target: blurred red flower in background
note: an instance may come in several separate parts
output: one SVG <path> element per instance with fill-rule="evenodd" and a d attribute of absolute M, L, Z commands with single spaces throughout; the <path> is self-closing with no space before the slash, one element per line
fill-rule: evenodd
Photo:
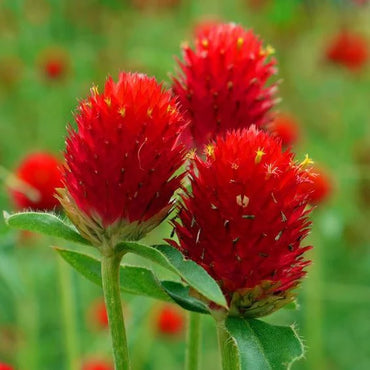
<path fill-rule="evenodd" d="M 157 331 L 162 334 L 167 335 L 174 336 L 178 335 L 182 333 L 184 329 L 184 323 L 185 319 L 183 313 L 177 306 L 168 304 L 169 305 L 164 305 L 158 310 L 156 321 Z"/>
<path fill-rule="evenodd" d="M 115 240 L 138 240 L 155 227 L 166 217 L 173 207 L 172 196 L 180 184 L 183 175 L 173 176 L 184 161 L 184 147 L 178 143 L 178 139 L 185 125 L 185 121 L 179 112 L 175 98 L 152 78 L 142 74 L 120 73 L 118 83 L 109 78 L 102 93 L 98 92 L 96 87 L 92 88 L 90 97 L 80 103 L 79 110 L 75 117 L 78 129 L 69 128 L 69 136 L 66 141 L 64 177 L 65 189 L 59 189 L 61 202 L 69 217 L 84 236 L 97 245 L 101 245 L 101 238 L 115 238 Z M 109 236 L 105 232 L 109 226 Z"/>
<path fill-rule="evenodd" d="M 264 48 L 258 37 L 250 30 L 246 30 L 240 26 L 232 23 L 200 28 L 195 41 L 195 48 L 191 49 L 187 44 L 182 47 L 184 62 L 178 62 L 182 71 L 173 80 L 174 91 L 178 96 L 186 115 L 190 122 L 184 141 L 190 146 L 201 148 L 219 134 L 223 134 L 230 129 L 244 128 L 254 124 L 261 127 L 268 119 L 266 114 L 275 103 L 273 96 L 277 88 L 276 84 L 266 85 L 269 78 L 276 73 L 275 60 L 268 57 L 274 52 L 271 47 Z"/>
<path fill-rule="evenodd" d="M 103 299 L 99 299 L 92 303 L 92 304 L 89 310 L 89 321 L 100 328 L 108 328 L 108 317 L 105 304 Z"/>
<path fill-rule="evenodd" d="M 89 359 L 85 361 L 82 366 L 82 370 L 114 370 L 114 369 L 113 365 L 109 362 L 105 360 L 99 359 Z"/>
<path fill-rule="evenodd" d="M 52 80 L 62 79 L 67 73 L 69 69 L 69 60 L 67 52 L 63 49 L 59 48 L 50 48 L 42 53 L 39 60 L 40 68 L 42 73 L 47 79 Z"/>
<path fill-rule="evenodd" d="M 328 199 L 332 193 L 333 187 L 333 183 L 331 178 L 327 172 L 322 169 L 319 169 L 315 167 L 312 171 L 308 173 L 309 182 L 305 182 L 301 184 L 301 193 L 309 193 L 309 203 L 316 205 Z"/>
<path fill-rule="evenodd" d="M 9 365 L 4 363 L 0 363 L 0 370 L 14 370 L 14 369 L 13 367 Z"/>
<path fill-rule="evenodd" d="M 368 60 L 369 54 L 369 45 L 368 40 L 361 35 L 352 32 L 348 30 L 342 30 L 331 40 L 327 48 L 326 52 L 326 56 L 328 60 L 334 63 L 342 65 L 346 67 L 351 70 L 358 70 L 362 68 Z"/>
<path fill-rule="evenodd" d="M 252 126 L 250 129 L 228 133 L 225 139 L 217 138 L 216 143 L 209 146 L 206 159 L 202 159 L 196 156 L 190 170 L 192 192 L 186 191 L 178 216 L 181 222 L 173 221 L 180 244 L 171 241 L 185 256 L 201 265 L 220 285 L 230 306 L 231 314 L 252 317 L 265 316 L 292 300 L 295 295 L 290 291 L 295 288 L 305 274 L 304 268 L 310 263 L 303 258 L 303 253 L 311 247 L 301 247 L 301 242 L 308 233 L 310 224 L 307 211 L 308 194 L 301 192 L 301 184 L 307 181 L 312 161 L 308 157 L 300 164 L 296 163 L 292 153 L 288 150 L 283 152 L 279 141 Z"/>
<path fill-rule="evenodd" d="M 365 5 L 369 3 L 369 0 L 352 0 L 352 2 L 356 3 L 358 5 Z"/>
<path fill-rule="evenodd" d="M 36 210 L 51 210 L 58 206 L 59 202 L 54 196 L 56 188 L 62 186 L 62 179 L 59 168 L 63 163 L 52 154 L 45 152 L 36 152 L 25 157 L 15 172 L 15 176 L 22 182 L 13 181 L 11 185 L 11 194 L 16 205 L 20 209 L 30 208 Z"/>
<path fill-rule="evenodd" d="M 270 1 L 271 0 L 247 0 L 247 3 L 250 8 L 257 10 L 264 8 Z"/>
<path fill-rule="evenodd" d="M 282 141 L 283 146 L 290 146 L 295 143 L 296 143 L 299 137 L 299 127 L 296 120 L 292 115 L 285 113 L 281 113 L 276 115 L 269 125 L 267 126 L 270 133 L 274 136 L 279 137 Z"/>

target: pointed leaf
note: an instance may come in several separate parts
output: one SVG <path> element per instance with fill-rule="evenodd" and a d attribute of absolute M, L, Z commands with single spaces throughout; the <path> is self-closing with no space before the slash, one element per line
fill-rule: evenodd
<path fill-rule="evenodd" d="M 152 271 L 146 268 L 126 265 L 121 265 L 120 270 L 120 286 L 122 291 L 127 293 L 145 296 L 164 301 L 175 302 L 187 310 L 204 313 L 209 313 L 206 306 L 202 303 L 189 295 L 189 288 L 178 282 L 172 281 L 166 281 L 160 282 L 155 276 Z M 96 284 L 101 286 L 101 263 L 97 258 L 80 252 L 67 249 L 55 248 L 62 258 L 89 280 Z"/>
<path fill-rule="evenodd" d="M 187 310 L 206 314 L 210 314 L 206 304 L 205 304 L 197 299 L 190 296 L 189 293 L 190 287 L 174 281 L 161 281 L 161 284 L 171 298 L 182 307 Z"/>
<path fill-rule="evenodd" d="M 226 319 L 226 328 L 237 344 L 240 358 L 241 370 L 267 370 L 265 369 L 280 370 L 290 368 L 292 363 L 303 356 L 304 352 L 303 344 L 292 327 L 276 326 L 268 324 L 260 320 L 252 319 L 246 319 L 234 317 L 230 317 Z"/>
<path fill-rule="evenodd" d="M 41 233 L 43 234 L 86 245 L 91 245 L 90 242 L 85 239 L 71 226 L 66 223 L 54 214 L 42 212 L 24 212 L 9 214 L 4 211 L 3 213 L 6 224 L 13 228 Z"/>
<path fill-rule="evenodd" d="M 200 266 L 193 261 L 185 259 L 181 252 L 175 248 L 168 245 L 161 245 L 149 246 L 135 242 L 122 242 L 117 247 L 123 250 L 139 255 L 152 261 L 173 272 L 179 276 L 188 284 L 203 296 L 209 300 L 223 307 L 228 307 L 224 296 L 219 286 L 213 278 Z"/>

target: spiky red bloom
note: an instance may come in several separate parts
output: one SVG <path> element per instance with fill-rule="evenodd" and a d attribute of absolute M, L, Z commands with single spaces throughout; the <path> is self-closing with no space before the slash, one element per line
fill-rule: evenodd
<path fill-rule="evenodd" d="M 293 296 L 291 291 L 305 274 L 304 267 L 310 263 L 304 260 L 302 254 L 311 247 L 300 247 L 302 239 L 307 235 L 309 227 L 307 204 L 308 196 L 300 191 L 300 184 L 306 181 L 307 173 L 306 167 L 307 159 L 301 164 L 294 162 L 293 154 L 289 150 L 282 152 L 281 143 L 253 126 L 247 130 L 228 133 L 225 138 L 218 138 L 213 148 L 209 148 L 206 159 L 195 157 L 190 173 L 192 192 L 188 191 L 183 197 L 183 205 L 179 213 L 180 222 L 174 222 L 179 244 L 172 242 L 186 257 L 193 260 L 205 268 L 221 287 L 230 306 L 230 313 L 252 317 L 263 316 L 275 310 L 290 301 Z"/>
<path fill-rule="evenodd" d="M 306 182 L 301 185 L 301 191 L 309 194 L 309 202 L 315 205 L 321 203 L 329 198 L 332 192 L 333 185 L 332 180 L 328 174 L 324 170 L 315 168 L 312 172 L 308 173 L 309 182 Z"/>
<path fill-rule="evenodd" d="M 340 64 L 352 70 L 359 70 L 368 60 L 369 55 L 368 54 L 369 46 L 368 41 L 362 36 L 351 32 L 347 30 L 344 30 L 337 34 L 334 38 L 330 43 L 327 49 L 326 53 L 327 59 L 335 63 Z"/>
<path fill-rule="evenodd" d="M 200 148 L 219 134 L 231 129 L 246 128 L 253 124 L 260 126 L 267 122 L 266 112 L 274 105 L 273 95 L 276 90 L 276 85 L 266 86 L 267 81 L 276 71 L 274 58 L 268 61 L 269 56 L 272 52 L 271 46 L 264 49 L 260 40 L 252 31 L 235 24 L 220 24 L 213 27 L 205 27 L 197 34 L 194 51 L 188 45 L 183 46 L 183 54 L 184 62 L 179 62 L 182 72 L 174 80 L 174 91 L 178 95 L 187 116 L 191 121 L 185 141 Z"/>
<path fill-rule="evenodd" d="M 90 359 L 86 361 L 85 361 L 82 366 L 82 370 L 112 370 L 114 369 L 112 364 L 111 363 L 104 360 L 98 359 Z"/>
<path fill-rule="evenodd" d="M 183 129 L 185 121 L 178 110 L 176 100 L 153 79 L 141 74 L 120 73 L 117 84 L 110 77 L 106 82 L 104 92 L 99 94 L 96 87 L 91 90 L 91 96 L 80 104 L 76 119 L 78 130 L 69 129 L 69 136 L 66 141 L 64 180 L 65 188 L 60 193 L 61 201 L 69 216 L 83 235 L 98 245 L 102 243 L 102 238 L 116 238 L 116 240 L 138 240 L 156 226 L 165 218 L 172 208 L 171 197 L 180 184 L 183 175 L 173 176 L 185 160 L 183 146 L 178 143 L 178 138 Z"/>
<path fill-rule="evenodd" d="M 62 185 L 62 179 L 59 168 L 63 163 L 52 154 L 45 152 L 36 152 L 25 157 L 15 172 L 16 177 L 22 182 L 16 181 L 11 192 L 16 206 L 21 209 L 30 208 L 37 210 L 51 210 L 59 205 L 58 200 L 54 197 L 55 189 Z"/>
<path fill-rule="evenodd" d="M 183 331 L 184 327 L 184 316 L 180 310 L 176 306 L 172 305 L 165 305 L 158 311 L 157 322 L 157 329 L 161 334 L 170 335 L 179 335 Z"/>
<path fill-rule="evenodd" d="M 268 130 L 270 131 L 272 135 L 280 138 L 282 142 L 283 146 L 289 146 L 293 144 L 298 140 L 299 136 L 299 128 L 297 123 L 295 119 L 291 114 L 281 113 L 276 116 L 268 126 Z"/>
<path fill-rule="evenodd" d="M 0 370 L 14 370 L 14 369 L 13 367 L 9 365 L 4 363 L 0 363 Z"/>

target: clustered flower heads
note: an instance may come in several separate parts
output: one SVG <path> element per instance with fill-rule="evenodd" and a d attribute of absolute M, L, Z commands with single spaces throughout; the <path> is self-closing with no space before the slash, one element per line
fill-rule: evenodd
<path fill-rule="evenodd" d="M 172 242 L 185 256 L 201 265 L 219 283 L 229 304 L 230 314 L 257 317 L 269 314 L 292 300 L 295 295 L 291 292 L 305 274 L 304 268 L 310 263 L 303 258 L 303 253 L 311 247 L 301 247 L 301 241 L 308 234 L 310 224 L 307 211 L 308 193 L 301 191 L 301 187 L 308 181 L 309 165 L 310 161 L 307 157 L 301 164 L 297 163 L 289 150 L 282 151 L 281 142 L 252 126 L 246 130 L 229 132 L 225 138 L 220 138 L 208 149 L 206 158 L 195 156 L 190 170 L 191 190 L 186 190 L 179 214 L 180 221 L 173 222 L 180 244 Z"/>
<path fill-rule="evenodd" d="M 114 246 L 121 240 L 138 240 L 160 223 L 174 209 L 173 195 L 179 188 L 184 190 L 177 220 L 174 224 L 179 242 L 169 241 L 186 256 L 199 264 L 218 282 L 229 304 L 228 314 L 255 317 L 267 315 L 294 299 L 293 291 L 305 274 L 305 267 L 310 263 L 302 255 L 311 247 L 300 245 L 309 231 L 308 208 L 313 183 L 311 161 L 308 157 L 301 163 L 296 162 L 290 149 L 282 150 L 282 141 L 261 130 L 271 117 L 268 113 L 274 102 L 275 85 L 266 86 L 267 79 L 275 73 L 275 60 L 267 60 L 272 50 L 263 48 L 261 42 L 253 33 L 233 24 L 205 27 L 198 32 L 195 50 L 184 46 L 183 74 L 174 80 L 174 92 L 164 90 L 154 79 L 141 74 L 120 73 L 118 83 L 109 78 L 102 93 L 93 86 L 90 97 L 81 102 L 76 117 L 77 129 L 70 128 L 66 142 L 65 165 L 63 172 L 64 188 L 58 190 L 59 198 L 66 212 L 83 236 L 97 246 Z M 185 144 L 189 138 L 189 132 L 184 136 L 189 121 L 191 138 L 198 149 L 204 149 L 204 156 L 189 150 L 190 166 L 187 172 L 192 188 L 186 190 L 182 180 L 186 174 L 179 171 L 185 160 Z M 220 308 L 210 302 L 210 306 L 215 312 Z"/>
<path fill-rule="evenodd" d="M 276 73 L 276 61 L 268 57 L 274 52 L 271 47 L 264 48 L 261 42 L 251 30 L 247 30 L 236 24 L 231 23 L 201 28 L 197 33 L 194 50 L 187 45 L 183 45 L 183 62 L 179 62 L 182 72 L 174 80 L 174 91 L 178 96 L 186 115 L 190 122 L 186 137 L 189 144 L 199 148 L 215 138 L 217 134 L 223 134 L 228 130 L 248 127 L 253 124 L 259 127 L 263 126 L 268 120 L 267 113 L 275 103 L 274 94 L 277 88 L 276 84 L 266 85 L 269 78 Z"/>
<path fill-rule="evenodd" d="M 167 216 L 173 206 L 171 199 L 183 176 L 174 174 L 184 162 L 184 148 L 177 140 L 186 123 L 179 111 L 175 99 L 153 78 L 140 74 L 121 73 L 117 84 L 109 77 L 101 94 L 96 87 L 91 89 L 91 96 L 80 103 L 79 110 L 75 117 L 78 129 L 69 128 L 69 136 L 66 142 L 64 178 L 65 189 L 59 189 L 59 198 L 67 214 L 82 234 L 96 245 L 100 245 L 108 240 L 114 245 L 118 241 L 139 239 L 156 226 Z"/>

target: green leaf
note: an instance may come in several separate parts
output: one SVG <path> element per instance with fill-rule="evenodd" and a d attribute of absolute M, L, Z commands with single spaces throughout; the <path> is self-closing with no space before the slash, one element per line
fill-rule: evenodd
<path fill-rule="evenodd" d="M 190 296 L 189 293 L 190 287 L 174 281 L 161 281 L 161 286 L 165 289 L 167 294 L 178 304 L 186 310 L 200 313 L 209 314 L 209 311 L 206 305 L 202 302 L 195 298 Z"/>
<path fill-rule="evenodd" d="M 175 302 L 187 310 L 203 313 L 209 313 L 206 306 L 201 302 L 189 295 L 189 288 L 178 282 L 172 281 L 159 281 L 155 276 L 151 270 L 141 267 L 125 265 L 121 265 L 120 270 L 120 286 L 122 291 L 128 293 L 138 295 L 145 296 L 164 301 Z M 96 284 L 101 286 L 101 265 L 99 260 L 92 256 L 76 251 L 59 248 L 55 248 L 62 258 L 89 280 Z"/>
<path fill-rule="evenodd" d="M 134 253 L 150 260 L 173 272 L 179 276 L 188 284 L 203 296 L 209 300 L 223 307 L 228 307 L 224 296 L 220 288 L 214 279 L 200 266 L 193 261 L 185 259 L 183 255 L 175 248 L 168 245 L 161 245 L 149 246 L 135 242 L 122 242 L 117 247 L 122 250 Z"/>
<path fill-rule="evenodd" d="M 303 344 L 292 327 L 270 325 L 260 320 L 252 319 L 246 319 L 234 317 L 228 317 L 225 324 L 228 331 L 233 338 L 237 345 L 240 359 L 240 370 L 267 370 L 265 369 L 280 370 L 290 368 L 292 363 L 303 356 L 304 352 Z"/>
<path fill-rule="evenodd" d="M 24 212 L 9 214 L 4 211 L 3 213 L 6 224 L 10 227 L 18 229 L 31 231 L 41 233 L 50 236 L 61 238 L 65 240 L 87 245 L 91 245 L 90 242 L 85 239 L 71 226 L 66 223 L 54 214 L 42 212 Z"/>

